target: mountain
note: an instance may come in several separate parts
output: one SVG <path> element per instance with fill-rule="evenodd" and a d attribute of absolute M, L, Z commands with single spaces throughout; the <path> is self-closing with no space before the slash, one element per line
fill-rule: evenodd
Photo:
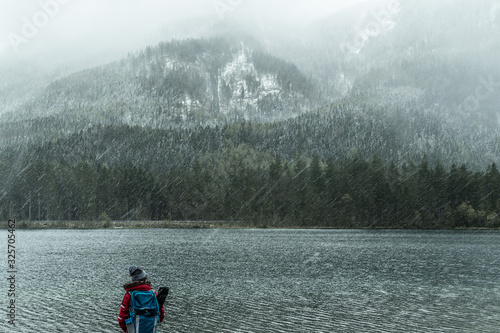
<path fill-rule="evenodd" d="M 214 125 L 237 121 L 248 121 L 263 122 L 290 118 L 306 112 L 318 103 L 312 82 L 293 65 L 260 51 L 256 43 L 248 43 L 219 38 L 165 42 L 119 61 L 71 74 L 52 82 L 26 102 L 16 104 L 5 96 L 2 117 L 3 143 L 18 139 L 30 141 L 51 140 L 75 132 L 93 125 L 115 125 L 144 126 L 154 128 L 189 127 L 197 125 Z"/>
<path fill-rule="evenodd" d="M 230 20 L 211 25 L 205 22 L 211 37 L 164 42 L 144 49 L 121 60 L 69 74 L 62 73 L 51 81 L 44 78 L 29 86 L 12 71 L 0 87 L 0 148 L 7 157 L 22 151 L 31 159 L 57 160 L 62 157 L 73 163 L 92 161 L 113 165 L 139 164 L 157 168 L 189 165 L 198 156 L 218 156 L 223 151 L 245 147 L 250 154 L 281 155 L 289 161 L 297 156 L 342 159 L 358 154 L 368 159 L 376 155 L 399 164 L 420 161 L 425 155 L 432 162 L 465 164 L 479 170 L 500 161 L 499 111 L 500 69 L 495 57 L 500 53 L 500 6 L 494 0 L 483 0 L 475 3 L 465 0 L 429 1 L 375 1 L 348 8 L 296 30 L 259 25 L 256 20 L 248 20 L 241 26 Z"/>

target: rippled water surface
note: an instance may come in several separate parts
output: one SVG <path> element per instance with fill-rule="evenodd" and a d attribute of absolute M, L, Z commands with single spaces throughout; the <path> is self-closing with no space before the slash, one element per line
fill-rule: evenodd
<path fill-rule="evenodd" d="M 291 230 L 229 230 L 211 229 L 189 230 L 137 230 L 115 229 L 111 230 L 67 230 L 17 231 L 16 319 L 17 325 L 13 330 L 4 319 L 0 328 L 7 332 L 119 332 L 116 318 L 124 292 L 121 286 L 129 280 L 127 268 L 131 263 L 145 267 L 155 289 L 168 285 L 171 289 L 166 308 L 167 315 L 160 332 L 500 332 L 500 232 L 482 231 L 371 231 Z M 1 307 L 4 314 L 7 306 L 6 251 L 3 251 Z"/>

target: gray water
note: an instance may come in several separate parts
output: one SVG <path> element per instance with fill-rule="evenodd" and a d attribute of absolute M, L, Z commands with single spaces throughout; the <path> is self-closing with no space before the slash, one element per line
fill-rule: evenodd
<path fill-rule="evenodd" d="M 127 268 L 131 264 L 144 266 L 155 289 L 165 285 L 171 288 L 166 307 L 166 319 L 159 332 L 500 332 L 500 233 L 491 231 L 348 231 L 326 230 L 171 230 L 167 229 L 139 230 L 114 229 L 110 230 L 61 230 L 17 231 L 16 328 L 11 327 L 5 319 L 0 327 L 5 332 L 119 332 L 116 319 L 124 292 L 121 286 L 129 280 Z M 1 310 L 7 312 L 6 251 L 2 251 L 2 273 Z M 3 233 L 5 248 L 8 237 Z"/>

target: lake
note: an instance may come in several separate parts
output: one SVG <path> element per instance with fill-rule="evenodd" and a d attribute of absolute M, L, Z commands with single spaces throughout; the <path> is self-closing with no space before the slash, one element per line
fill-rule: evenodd
<path fill-rule="evenodd" d="M 496 332 L 500 332 L 500 231 L 422 231 L 376 230 L 158 229 L 112 229 L 108 230 L 16 230 L 17 267 L 16 284 L 16 327 L 12 329 L 5 319 L 1 325 L 8 332 L 74 332 L 90 330 L 97 332 L 120 332 L 116 319 L 124 292 L 122 285 L 129 281 L 128 266 L 132 264 L 143 266 L 155 289 L 167 285 L 171 290 L 166 305 L 166 319 L 159 332 Z M 7 258 L 5 249 L 1 255 L 3 285 L 0 300 L 4 319 L 8 303 Z M 7 237 L 4 231 L 3 241 L 6 249 Z"/>

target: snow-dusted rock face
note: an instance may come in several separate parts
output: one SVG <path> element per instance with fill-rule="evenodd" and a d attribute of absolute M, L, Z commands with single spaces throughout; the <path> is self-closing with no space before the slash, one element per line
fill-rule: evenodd
<path fill-rule="evenodd" d="M 213 125 L 223 121 L 272 121 L 286 119 L 310 110 L 312 106 L 311 98 L 312 86 L 305 77 L 295 66 L 247 47 L 243 43 L 236 45 L 219 45 L 215 48 L 207 47 L 207 42 L 191 41 L 183 46 L 195 48 L 187 57 L 179 54 L 179 49 L 173 50 L 167 47 L 154 57 L 147 57 L 142 65 L 134 69 L 141 84 L 148 92 L 157 95 L 163 117 L 169 118 L 169 122 L 181 120 L 184 125 L 199 123 Z M 198 43 L 206 44 L 200 47 Z"/>
<path fill-rule="evenodd" d="M 237 53 L 233 55 L 233 59 L 225 65 L 217 80 L 218 82 L 218 98 L 220 102 L 220 113 L 231 117 L 231 111 L 238 110 L 245 120 L 271 120 L 282 119 L 294 116 L 308 110 L 309 104 L 305 103 L 306 95 L 302 94 L 301 106 L 289 109 L 286 113 L 277 103 L 273 106 L 271 105 L 267 107 L 262 105 L 265 101 L 285 103 L 287 99 L 294 99 L 284 86 L 279 83 L 277 73 L 261 71 L 257 70 L 252 58 L 252 50 L 245 48 L 243 43 Z M 231 93 L 228 94 L 220 93 L 225 90 Z"/>
<path fill-rule="evenodd" d="M 235 91 L 240 100 L 239 104 L 234 98 L 227 98 L 228 106 L 237 107 L 240 103 L 250 104 L 256 106 L 256 101 L 263 92 L 279 94 L 279 88 L 277 82 L 269 75 L 264 75 L 264 77 L 260 77 L 255 68 L 255 67 L 247 55 L 247 52 L 242 48 L 232 61 L 226 64 L 220 76 L 219 84 L 221 89 L 222 89 L 226 86 L 233 91 L 233 96 Z M 258 85 L 258 89 L 255 89 L 254 85 Z M 224 110 L 227 112 L 230 110 Z"/>

